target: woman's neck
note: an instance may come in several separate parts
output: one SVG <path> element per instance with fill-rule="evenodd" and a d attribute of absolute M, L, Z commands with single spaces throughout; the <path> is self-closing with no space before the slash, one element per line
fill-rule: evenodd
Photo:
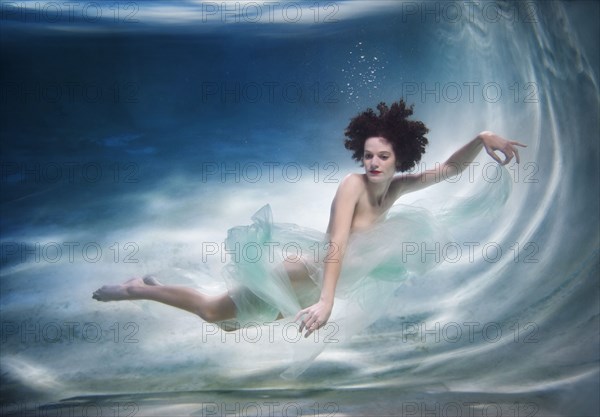
<path fill-rule="evenodd" d="M 366 179 L 366 186 L 369 199 L 372 204 L 376 206 L 381 206 L 385 200 L 387 196 L 392 180 L 392 178 L 384 182 L 379 183 L 375 183 L 371 182 Z"/>

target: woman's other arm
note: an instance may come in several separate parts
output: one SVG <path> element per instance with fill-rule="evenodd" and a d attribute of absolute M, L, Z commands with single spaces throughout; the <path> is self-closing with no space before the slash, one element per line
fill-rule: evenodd
<path fill-rule="evenodd" d="M 515 157 L 518 164 L 520 161 L 517 146 L 527 146 L 515 141 L 510 141 L 505 139 L 500 136 L 488 131 L 484 131 L 454 153 L 443 164 L 437 164 L 435 168 L 427 170 L 418 174 L 410 174 L 398 176 L 394 179 L 401 191 L 397 196 L 419 190 L 453 177 L 461 173 L 468 165 L 472 163 L 483 147 L 489 155 L 501 165 L 506 165 Z M 504 156 L 503 161 L 494 151 L 500 151 Z"/>

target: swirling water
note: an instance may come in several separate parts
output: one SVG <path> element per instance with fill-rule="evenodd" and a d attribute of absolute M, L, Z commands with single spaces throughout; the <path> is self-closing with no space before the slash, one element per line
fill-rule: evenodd
<path fill-rule="evenodd" d="M 598 250 L 599 246 L 598 167 L 599 96 L 598 83 L 598 5 L 593 2 L 566 3 L 552 2 L 435 3 L 356 1 L 272 6 L 271 13 L 243 1 L 223 15 L 220 4 L 205 2 L 152 2 L 101 6 L 104 18 L 91 18 L 80 9 L 58 15 L 55 3 L 2 4 L 2 235 L 1 318 L 2 414 L 20 415 L 50 408 L 75 415 L 222 415 L 598 415 Z M 513 192 L 499 216 L 478 218 L 454 238 L 463 253 L 457 260 L 443 251 L 439 268 L 398 288 L 384 318 L 350 341 L 331 343 L 298 378 L 281 378 L 293 355 L 280 327 L 225 334 L 169 307 L 143 302 L 99 304 L 89 297 L 96 287 L 134 275 L 158 272 L 165 281 L 220 291 L 220 254 L 207 256 L 223 239 L 229 226 L 247 223 L 257 208 L 270 202 L 277 220 L 323 230 L 338 181 L 348 172 L 357 171 L 343 147 L 343 130 L 349 118 L 361 109 L 401 97 L 415 104 L 415 116 L 428 124 L 430 144 L 421 169 L 441 161 L 480 130 L 492 130 L 525 143 L 520 164 L 507 166 Z M 408 197 L 402 202 L 440 200 L 469 191 L 476 182 L 493 182 L 498 171 L 483 154 L 470 174 Z"/>

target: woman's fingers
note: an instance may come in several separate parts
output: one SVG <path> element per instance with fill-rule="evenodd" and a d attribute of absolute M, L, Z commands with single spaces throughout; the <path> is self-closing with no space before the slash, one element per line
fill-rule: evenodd
<path fill-rule="evenodd" d="M 521 163 L 520 162 L 519 154 L 517 148 L 513 148 L 513 150 L 516 160 L 517 163 Z"/>
<path fill-rule="evenodd" d="M 526 145 L 520 143 L 515 141 L 512 141 L 508 142 L 504 150 L 502 150 L 506 158 L 503 164 L 504 165 L 511 161 L 514 156 L 515 158 L 517 163 L 520 163 L 520 156 L 518 150 L 515 146 L 519 146 L 526 147 Z"/>
<path fill-rule="evenodd" d="M 315 304 L 299 311 L 296 315 L 294 320 L 296 321 L 300 320 L 300 325 L 299 330 L 301 334 L 305 329 L 306 331 L 305 337 L 307 337 L 316 330 L 322 327 L 328 320 L 330 316 L 332 307 L 331 305 L 323 301 L 320 301 Z"/>
<path fill-rule="evenodd" d="M 500 164 L 503 164 L 502 160 L 495 154 L 494 150 L 490 148 L 486 148 L 487 153 L 497 162 Z"/>
<path fill-rule="evenodd" d="M 309 311 L 311 309 L 304 309 L 297 313 L 294 319 L 296 322 L 300 319 L 300 323 L 299 332 L 301 333 L 305 330 L 307 330 L 305 337 L 307 337 L 326 323 L 320 321 L 317 313 Z"/>
<path fill-rule="evenodd" d="M 509 144 L 510 148 L 514 154 L 517 163 L 520 163 L 520 156 L 518 150 L 516 146 L 527 147 L 527 145 L 525 145 L 519 142 L 515 141 L 510 141 Z"/>
<path fill-rule="evenodd" d="M 509 145 L 507 145 L 501 152 L 503 153 L 505 157 L 503 162 L 500 164 L 505 165 L 506 165 L 511 161 L 514 156 L 514 153 L 511 146 Z"/>
<path fill-rule="evenodd" d="M 295 322 L 297 322 L 299 318 L 300 318 L 305 314 L 307 309 L 302 309 L 304 310 L 300 310 L 296 315 L 294 319 Z"/>
<path fill-rule="evenodd" d="M 300 319 L 307 313 L 307 309 L 303 309 L 298 312 L 295 317 L 294 320 L 296 322 Z M 305 325 L 305 321 L 302 319 L 300 322 L 300 326 L 299 331 L 302 332 L 304 328 Z"/>
<path fill-rule="evenodd" d="M 318 325 L 318 321 L 316 315 L 311 315 L 307 320 L 303 320 L 304 326 L 305 329 L 309 331 L 314 330 Z M 302 326 L 300 330 L 301 332 L 302 330 Z"/>
<path fill-rule="evenodd" d="M 503 138 L 488 131 L 487 134 L 482 137 L 483 143 L 487 153 L 497 162 L 502 165 L 508 164 L 512 159 L 514 157 L 517 163 L 520 163 L 520 156 L 516 147 L 518 146 L 522 147 L 526 147 L 528 146 L 517 141 L 510 141 Z M 494 152 L 499 150 L 504 156 L 504 161 Z"/>
<path fill-rule="evenodd" d="M 299 331 L 301 332 L 305 329 L 309 329 L 313 326 L 317 319 L 316 314 L 311 313 L 309 310 L 310 309 L 307 309 L 299 311 L 295 317 L 294 321 L 298 321 L 300 318 L 300 326 Z"/>
<path fill-rule="evenodd" d="M 511 161 L 513 157 L 515 158 L 517 163 L 520 163 L 520 156 L 518 150 L 515 146 L 519 146 L 526 147 L 526 145 L 520 143 L 515 141 L 507 141 L 503 147 L 495 146 L 485 146 L 487 153 L 497 162 L 502 165 L 506 165 Z M 496 150 L 500 151 L 504 156 L 504 162 L 495 152 Z"/>
<path fill-rule="evenodd" d="M 306 335 L 305 333 L 305 338 L 309 337 L 312 333 L 320 328 L 322 324 L 318 321 L 313 321 L 311 325 L 307 324 L 306 328 L 307 330 Z"/>

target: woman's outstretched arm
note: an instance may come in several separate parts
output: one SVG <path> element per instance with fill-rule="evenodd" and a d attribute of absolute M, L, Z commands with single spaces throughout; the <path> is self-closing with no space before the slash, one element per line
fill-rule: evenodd
<path fill-rule="evenodd" d="M 418 174 L 412 174 L 397 176 L 394 181 L 399 181 L 399 187 L 402 191 L 399 195 L 419 190 L 442 181 L 453 177 L 461 173 L 476 157 L 480 152 L 483 147 L 489 155 L 501 165 L 505 165 L 515 158 L 518 164 L 520 160 L 517 146 L 525 147 L 527 146 L 516 141 L 509 141 L 492 132 L 484 131 L 454 153 L 443 164 L 437 164 L 435 168 L 427 170 Z M 500 151 L 504 156 L 504 161 L 494 152 Z"/>
<path fill-rule="evenodd" d="M 354 212 L 361 190 L 364 186 L 360 176 L 351 174 L 342 181 L 332 203 L 328 230 L 329 238 L 329 244 L 324 262 L 324 270 L 323 283 L 319 301 L 313 305 L 299 311 L 295 318 L 296 321 L 301 319 L 300 332 L 306 329 L 305 337 L 324 325 L 330 317 L 334 302 L 335 291 L 340 274 L 345 251 L 350 234 Z"/>

